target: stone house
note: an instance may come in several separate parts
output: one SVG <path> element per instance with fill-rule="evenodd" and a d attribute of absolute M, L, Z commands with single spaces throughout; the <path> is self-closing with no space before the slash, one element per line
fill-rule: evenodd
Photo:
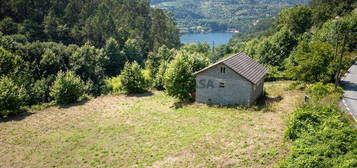
<path fill-rule="evenodd" d="M 196 77 L 196 94 L 195 98 L 197 102 L 208 104 L 231 105 L 250 105 L 256 101 L 263 93 L 264 81 L 265 76 L 267 72 L 267 68 L 257 62 L 247 55 L 242 52 L 235 55 L 222 60 L 203 69 L 195 73 Z"/>

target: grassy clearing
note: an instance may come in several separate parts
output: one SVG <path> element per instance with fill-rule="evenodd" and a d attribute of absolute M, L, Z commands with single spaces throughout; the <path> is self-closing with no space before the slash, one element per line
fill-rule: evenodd
<path fill-rule="evenodd" d="M 152 95 L 139 95 L 130 97 L 124 96 L 108 96 L 94 99 L 84 104 L 65 108 L 52 107 L 39 111 L 35 111 L 32 115 L 15 120 L 0 123 L 0 167 L 233 167 L 269 167 L 286 156 L 288 149 L 283 139 L 286 122 L 287 113 L 293 110 L 302 94 L 300 91 L 285 91 L 289 82 L 266 83 L 266 89 L 270 96 L 266 106 L 260 106 L 247 109 L 243 108 L 227 108 L 211 107 L 199 104 L 188 105 L 178 109 L 174 108 L 175 99 L 167 96 L 161 92 L 156 92 Z M 283 99 L 277 99 L 279 95 Z"/>

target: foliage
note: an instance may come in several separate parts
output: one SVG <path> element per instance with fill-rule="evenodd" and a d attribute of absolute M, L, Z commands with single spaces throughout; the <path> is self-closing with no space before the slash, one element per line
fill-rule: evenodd
<path fill-rule="evenodd" d="M 283 64 L 284 60 L 288 57 L 291 51 L 296 45 L 296 39 L 294 35 L 291 31 L 286 28 L 284 28 L 272 36 L 269 37 L 263 40 L 262 41 L 258 46 L 257 51 L 257 55 L 258 59 L 261 63 L 268 64 L 274 66 L 283 66 Z"/>
<path fill-rule="evenodd" d="M 108 57 L 108 63 L 105 68 L 107 76 L 115 76 L 119 75 L 124 66 L 125 62 L 126 61 L 124 57 L 125 55 L 121 52 L 120 47 L 117 41 L 113 38 L 109 38 L 106 42 L 106 44 L 104 48 L 105 53 Z"/>
<path fill-rule="evenodd" d="M 320 168 L 335 167 L 355 167 L 357 164 L 356 160 L 353 155 L 354 155 L 357 145 L 354 140 L 357 138 L 357 131 L 349 125 L 348 121 L 344 117 L 341 111 L 338 110 L 337 103 L 326 106 L 326 104 L 319 104 L 315 102 L 310 102 L 310 103 L 296 109 L 288 124 L 288 128 L 285 136 L 293 141 L 291 153 L 287 159 L 279 165 L 282 167 L 316 167 Z M 321 100 L 332 95 L 341 94 L 341 88 L 334 89 L 334 85 L 323 85 L 322 83 L 318 83 L 309 88 L 308 93 L 313 97 Z M 334 99 L 339 100 L 338 96 Z"/>
<path fill-rule="evenodd" d="M 121 76 L 119 75 L 120 76 L 113 77 L 105 80 L 106 88 L 107 92 L 114 93 L 120 93 L 121 91 Z"/>
<path fill-rule="evenodd" d="M 89 45 L 91 44 L 86 43 L 85 45 L 79 48 L 72 54 L 70 58 L 70 62 L 71 70 L 73 71 L 81 77 L 81 79 L 87 82 L 92 82 L 94 83 L 92 88 L 90 88 L 90 93 L 96 95 L 100 94 L 102 85 L 104 85 L 103 81 L 102 81 L 105 77 L 105 68 L 108 64 L 108 58 L 107 56 L 102 49 L 97 49 L 93 46 Z"/>
<path fill-rule="evenodd" d="M 268 71 L 265 78 L 266 81 L 271 81 L 284 80 L 288 79 L 287 74 L 283 71 L 279 71 L 279 68 L 275 66 L 265 65 L 266 68 L 267 66 Z"/>
<path fill-rule="evenodd" d="M 10 78 L 6 77 L 0 77 L 0 117 L 6 117 L 11 114 L 15 114 L 19 112 L 21 107 L 21 106 L 25 105 L 26 94 L 25 89 L 21 87 L 16 85 Z"/>
<path fill-rule="evenodd" d="M 166 90 L 169 95 L 177 98 L 181 100 L 186 100 L 191 98 L 191 93 L 195 92 L 195 77 L 193 73 L 207 66 L 209 63 L 208 59 L 204 55 L 197 53 L 192 54 L 184 50 L 178 52 L 173 61 L 171 62 L 165 75 L 164 84 Z"/>
<path fill-rule="evenodd" d="M 351 51 L 356 50 L 357 34 L 355 33 L 357 30 L 357 10 L 356 10 L 352 12 L 352 13 L 340 18 L 328 20 L 328 21 L 322 24 L 321 28 L 320 28 L 314 33 L 313 40 L 317 40 L 330 43 L 330 44 L 335 46 L 337 42 L 338 43 L 343 43 L 341 42 L 345 37 L 347 49 Z"/>
<path fill-rule="evenodd" d="M 146 68 L 149 69 L 152 77 L 155 77 L 159 70 L 159 66 L 160 66 L 162 62 L 169 61 L 173 59 L 175 53 L 175 49 L 171 49 L 171 50 L 164 45 L 160 47 L 157 52 L 149 54 L 148 59 L 146 63 Z"/>
<path fill-rule="evenodd" d="M 32 42 L 37 40 L 42 41 L 51 41 L 66 44 L 73 44 L 82 45 L 89 41 L 96 47 L 101 48 L 105 46 L 106 40 L 112 37 L 118 41 L 121 47 L 130 38 L 143 39 L 142 51 L 154 51 L 156 46 L 166 45 L 171 48 L 179 46 L 179 33 L 173 20 L 171 15 L 167 14 L 164 10 L 150 7 L 149 1 L 133 0 L 118 0 L 96 1 L 78 1 L 68 0 L 61 2 L 50 0 L 43 0 L 39 3 L 33 3 L 26 0 L 11 0 L 2 3 L 0 10 L 0 29 L 5 35 L 16 34 L 24 34 Z"/>
<path fill-rule="evenodd" d="M 134 61 L 133 63 L 126 63 L 122 72 L 120 76 L 120 80 L 121 88 L 125 93 L 142 93 L 147 91 L 147 82 L 145 79 L 144 75 L 140 66 L 137 62 Z"/>
<path fill-rule="evenodd" d="M 165 76 L 169 66 L 169 63 L 166 61 L 162 61 L 159 67 L 158 72 L 157 72 L 153 82 L 153 86 L 157 89 L 160 90 L 164 90 L 165 88 L 164 89 L 164 84 Z"/>
<path fill-rule="evenodd" d="M 312 12 L 310 8 L 306 6 L 295 6 L 297 7 L 287 8 L 283 9 L 279 14 L 279 15 L 276 22 L 276 26 L 279 27 L 285 27 L 285 26 L 290 30 L 295 33 L 301 34 L 308 30 L 312 25 Z"/>
<path fill-rule="evenodd" d="M 23 65 L 25 64 L 23 60 L 18 56 L 13 54 L 1 47 L 0 48 L 0 77 L 3 76 L 11 75 L 12 74 L 16 74 L 24 68 Z"/>
<path fill-rule="evenodd" d="M 80 77 L 76 75 L 73 71 L 63 72 L 61 71 L 57 74 L 56 79 L 51 88 L 51 92 L 50 93 L 51 97 L 53 97 L 57 104 L 64 105 L 74 103 L 78 101 L 86 92 L 87 91 L 87 87 L 84 82 L 80 79 Z"/>
<path fill-rule="evenodd" d="M 311 42 L 304 42 L 304 41 L 299 43 L 299 44 L 290 56 L 288 65 L 287 65 L 289 73 L 293 79 L 301 80 L 308 82 L 328 82 L 332 80 L 336 71 L 336 66 L 334 59 L 334 52 L 333 48 L 330 44 L 322 42 L 315 41 Z"/>
<path fill-rule="evenodd" d="M 54 99 L 50 96 L 51 88 L 56 76 L 49 76 L 51 77 L 40 79 L 29 85 L 31 86 L 27 90 L 29 96 L 29 100 L 28 101 L 30 105 L 42 103 L 46 103 L 51 101 Z"/>
<path fill-rule="evenodd" d="M 311 97 L 311 98 L 318 101 L 319 100 L 333 94 L 333 96 L 337 99 L 338 99 L 342 98 L 343 90 L 340 86 L 337 86 L 333 84 L 324 84 L 320 82 L 312 85 L 307 89 L 307 93 L 312 96 Z"/>
<path fill-rule="evenodd" d="M 320 26 L 321 25 L 328 20 L 335 17 L 336 16 L 342 16 L 350 12 L 354 9 L 356 4 L 355 4 L 354 0 L 311 0 L 310 5 L 312 9 L 313 13 L 313 19 L 314 25 Z"/>

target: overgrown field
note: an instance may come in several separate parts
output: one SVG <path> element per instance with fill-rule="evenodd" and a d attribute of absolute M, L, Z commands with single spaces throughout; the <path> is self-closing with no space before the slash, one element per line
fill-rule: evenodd
<path fill-rule="evenodd" d="M 234 107 L 230 108 L 212 107 L 199 104 L 181 105 L 174 99 L 161 92 L 131 96 L 108 96 L 97 98 L 85 103 L 67 107 L 53 107 L 40 111 L 33 111 L 32 115 L 24 115 L 9 121 L 0 121 L 0 167 L 117 167 L 257 167 L 270 167 L 288 155 L 288 145 L 284 143 L 284 132 L 286 128 L 287 114 L 292 111 L 301 100 L 302 91 L 289 91 L 285 89 L 289 82 L 266 83 L 266 90 L 269 94 L 267 101 L 255 107 L 247 108 Z"/>

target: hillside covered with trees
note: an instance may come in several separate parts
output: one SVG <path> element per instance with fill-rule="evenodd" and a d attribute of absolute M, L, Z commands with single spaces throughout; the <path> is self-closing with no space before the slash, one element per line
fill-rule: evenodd
<path fill-rule="evenodd" d="M 178 21 L 178 26 L 182 32 L 199 32 L 237 30 L 241 32 L 248 32 L 252 29 L 265 29 L 271 26 L 271 23 L 273 19 L 279 12 L 282 8 L 296 5 L 307 4 L 310 0 L 152 0 L 152 6 L 166 9 L 174 14 L 174 18 Z"/>
<path fill-rule="evenodd" d="M 149 54 L 154 53 L 163 45 L 172 48 L 180 47 L 179 32 L 171 15 L 164 10 L 150 7 L 149 1 L 143 0 L 96 0 L 92 1 L 80 0 L 67 0 L 63 1 L 53 0 L 38 0 L 34 1 L 22 0 L 1 0 L 0 16 L 0 112 L 2 117 L 17 112 L 21 106 L 45 103 L 55 100 L 59 103 L 73 103 L 81 96 L 85 94 L 95 96 L 103 94 L 105 90 L 105 84 L 104 79 L 118 75 L 123 69 L 126 62 L 137 62 L 142 66 Z M 73 92 L 75 98 L 69 97 Z"/>

